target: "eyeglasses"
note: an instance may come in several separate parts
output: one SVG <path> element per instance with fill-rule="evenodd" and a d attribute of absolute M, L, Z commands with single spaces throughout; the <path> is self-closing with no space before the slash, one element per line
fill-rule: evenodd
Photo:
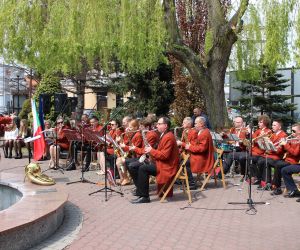
<path fill-rule="evenodd" d="M 57 122 L 57 124 L 62 124 L 64 122 L 60 121 L 62 122 Z"/>
<path fill-rule="evenodd" d="M 111 123 L 110 125 L 113 126 L 118 124 L 115 124 Z"/>

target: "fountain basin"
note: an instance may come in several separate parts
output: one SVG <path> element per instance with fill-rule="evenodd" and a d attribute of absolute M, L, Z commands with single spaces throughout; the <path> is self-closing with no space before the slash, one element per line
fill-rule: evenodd
<path fill-rule="evenodd" d="M 0 187 L 5 193 L 9 193 L 10 198 L 3 198 L 5 205 L 3 205 L 4 210 L 0 211 L 0 249 L 12 250 L 27 249 L 34 246 L 43 241 L 55 232 L 62 223 L 64 216 L 64 206 L 67 200 L 68 195 L 65 193 L 62 185 L 57 184 L 53 186 L 40 186 L 27 181 L 23 182 L 24 176 L 15 174 L 1 173 L 0 176 Z"/>

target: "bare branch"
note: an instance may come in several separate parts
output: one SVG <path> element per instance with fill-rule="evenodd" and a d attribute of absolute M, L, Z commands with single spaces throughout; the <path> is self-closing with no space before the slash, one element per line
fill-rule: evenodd
<path fill-rule="evenodd" d="M 249 3 L 249 0 L 241 0 L 240 5 L 238 9 L 235 14 L 234 14 L 229 22 L 231 28 L 237 33 L 241 31 L 243 23 L 241 19 L 243 16 L 248 7 Z"/>

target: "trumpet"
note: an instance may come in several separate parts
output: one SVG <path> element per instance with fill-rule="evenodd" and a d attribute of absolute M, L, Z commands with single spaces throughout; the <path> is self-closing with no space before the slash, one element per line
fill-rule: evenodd
<path fill-rule="evenodd" d="M 112 144 L 115 152 L 118 157 L 122 157 L 126 158 L 127 157 L 127 153 L 124 152 L 124 151 L 117 142 L 113 139 L 109 133 L 106 135 L 108 139 Z"/>
<path fill-rule="evenodd" d="M 274 146 L 278 146 L 278 147 L 283 145 L 289 141 L 298 141 L 299 143 L 300 139 L 300 138 L 296 138 L 290 137 L 293 135 L 291 135 L 285 138 L 279 139 L 281 140 L 275 143 L 274 142 Z"/>

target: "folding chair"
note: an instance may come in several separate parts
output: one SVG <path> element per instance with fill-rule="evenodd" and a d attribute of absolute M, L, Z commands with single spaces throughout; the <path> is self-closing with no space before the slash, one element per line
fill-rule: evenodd
<path fill-rule="evenodd" d="M 216 185 L 217 187 L 217 177 L 216 170 L 219 166 L 221 172 L 222 178 L 223 189 L 224 188 L 226 188 L 226 185 L 225 180 L 223 167 L 222 160 L 222 156 L 224 151 L 223 149 L 219 149 L 215 147 L 214 146 L 214 150 L 217 155 L 217 159 L 216 159 L 212 168 L 209 172 L 208 175 L 202 185 L 200 191 L 202 191 L 208 182 L 212 174 L 214 174 L 215 187 Z"/>
<path fill-rule="evenodd" d="M 185 155 L 183 158 L 183 161 L 180 166 L 175 176 L 169 185 L 166 191 L 164 191 L 166 187 L 169 184 L 164 184 L 162 188 L 160 190 L 158 194 L 159 197 L 163 192 L 163 195 L 160 201 L 161 202 L 163 202 L 171 189 L 173 186 L 176 180 L 180 180 L 182 184 L 183 188 L 183 192 L 187 194 L 189 202 L 190 203 L 192 203 L 191 195 L 189 185 L 187 172 L 186 167 L 186 162 L 188 161 L 189 157 L 189 155 Z M 185 184 L 186 186 L 186 191 L 185 188 Z"/>

